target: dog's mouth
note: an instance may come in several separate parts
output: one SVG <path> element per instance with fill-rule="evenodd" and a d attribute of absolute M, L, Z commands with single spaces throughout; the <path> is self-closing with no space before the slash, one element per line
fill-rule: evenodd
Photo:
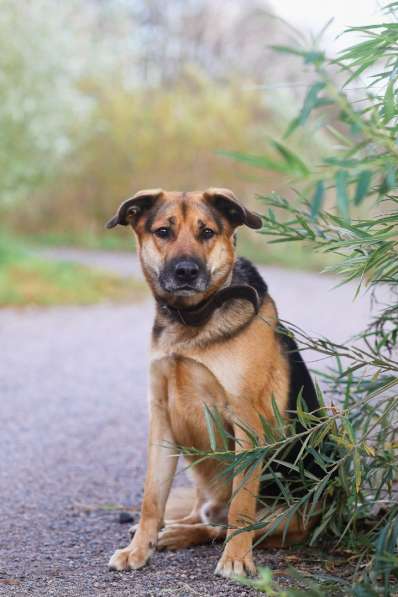
<path fill-rule="evenodd" d="M 205 292 L 207 289 L 208 285 L 204 280 L 201 284 L 200 282 L 194 285 L 186 284 L 177 284 L 172 280 L 159 280 L 162 290 L 171 295 L 178 296 L 191 296 Z"/>
<path fill-rule="evenodd" d="M 171 291 L 174 295 L 181 296 L 190 296 L 199 292 L 200 292 L 198 289 L 192 286 L 188 285 L 185 285 L 177 287 L 172 291 Z"/>

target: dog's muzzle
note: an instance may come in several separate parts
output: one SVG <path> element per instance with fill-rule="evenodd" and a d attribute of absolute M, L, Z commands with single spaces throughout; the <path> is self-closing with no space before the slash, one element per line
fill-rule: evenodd
<path fill-rule="evenodd" d="M 189 295 L 194 293 L 206 291 L 209 283 L 209 275 L 204 265 L 197 259 L 190 257 L 180 257 L 174 259 L 167 263 L 161 272 L 159 278 L 159 282 L 162 289 L 170 293 L 181 295 Z"/>

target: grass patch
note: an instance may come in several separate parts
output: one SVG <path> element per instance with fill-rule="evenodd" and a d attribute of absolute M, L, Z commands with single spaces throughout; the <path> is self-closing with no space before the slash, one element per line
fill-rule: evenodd
<path fill-rule="evenodd" d="M 0 307 L 19 306 L 86 305 L 106 301 L 129 302 L 142 298 L 146 292 L 144 284 L 133 280 L 126 280 L 113 275 L 96 271 L 73 263 L 63 262 L 48 262 L 31 255 L 17 243 L 6 237 L 0 238 Z"/>

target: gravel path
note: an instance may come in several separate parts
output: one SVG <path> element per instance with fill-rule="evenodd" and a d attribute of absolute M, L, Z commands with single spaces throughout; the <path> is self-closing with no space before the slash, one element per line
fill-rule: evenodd
<path fill-rule="evenodd" d="M 148 341 L 153 309 L 150 301 L 132 306 L 103 305 L 88 307 L 12 310 L 0 310 L 0 425 L 0 595 L 50 595 L 86 597 L 109 595 L 239 596 L 256 593 L 233 583 L 212 576 L 222 546 L 202 547 L 175 553 L 156 553 L 150 565 L 142 571 L 121 574 L 107 570 L 107 562 L 114 549 L 126 544 L 127 526 L 118 523 L 118 512 L 109 505 L 138 506 L 142 493 L 145 458 L 147 409 L 145 398 Z M 335 281 L 311 274 L 293 273 L 269 268 L 265 275 L 282 317 L 320 334 L 329 334 L 335 339 L 342 340 L 361 328 L 369 315 L 369 299 L 352 302 L 353 290 L 349 286 L 329 293 Z M 102 267 L 122 274 L 137 271 L 136 260 L 123 254 L 71 251 L 48 250 L 48 258 L 56 256 Z M 288 557 L 289 551 L 257 553 L 256 562 L 276 569 Z"/>

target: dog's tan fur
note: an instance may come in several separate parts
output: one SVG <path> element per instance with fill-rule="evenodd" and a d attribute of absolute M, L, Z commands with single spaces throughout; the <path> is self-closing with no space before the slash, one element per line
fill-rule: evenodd
<path fill-rule="evenodd" d="M 196 490 L 169 494 L 177 463 L 176 455 L 178 445 L 209 451 L 210 447 L 203 405 L 216 406 L 226 426 L 237 441 L 231 447 L 238 452 L 248 446 L 248 435 L 241 429 L 240 421 L 260 435 L 263 431 L 259 415 L 263 415 L 272 425 L 274 417 L 271 399 L 275 398 L 280 412 L 284 414 L 287 406 L 289 365 L 276 336 L 277 312 L 273 301 L 268 295 L 262 305 L 258 317 L 254 316 L 252 304 L 235 298 L 228 308 L 198 328 L 185 326 L 176 321 L 172 322 L 158 308 L 152 342 L 149 397 L 150 409 L 148 464 L 140 522 L 131 543 L 111 556 L 110 566 L 118 570 L 142 568 L 156 547 L 176 549 L 225 538 L 265 513 L 256 511 L 260 470 L 242 484 L 243 477 L 239 473 L 231 482 L 218 477 L 221 465 L 214 460 L 198 463 L 192 469 Z M 164 299 L 164 293 L 158 283 L 159 272 L 166 261 L 181 254 L 193 254 L 206 262 L 211 274 L 210 284 L 204 293 L 185 297 L 167 297 L 169 303 L 192 307 L 229 283 L 235 259 L 233 235 L 236 224 L 222 214 L 222 230 L 212 207 L 212 196 L 220 192 L 235 201 L 231 191 L 215 189 L 204 193 L 170 193 L 157 190 L 141 192 L 138 197 L 148 194 L 155 197 L 156 211 L 139 208 L 127 216 L 136 234 L 139 255 L 145 277 L 156 299 Z M 225 576 L 256 572 L 252 554 L 253 532 L 242 532 L 233 536 L 226 544 L 215 572 Z M 308 532 L 298 515 L 289 525 L 287 542 L 302 540 Z M 153 234 L 153 230 L 166 225 L 172 227 L 173 239 L 164 240 Z M 208 242 L 202 242 L 197 235 L 204 226 L 218 231 Z M 267 545 L 280 544 L 283 528 L 279 527 L 267 541 Z M 165 523 L 165 513 L 174 520 Z M 154 218 L 148 227 L 148 217 Z"/>

